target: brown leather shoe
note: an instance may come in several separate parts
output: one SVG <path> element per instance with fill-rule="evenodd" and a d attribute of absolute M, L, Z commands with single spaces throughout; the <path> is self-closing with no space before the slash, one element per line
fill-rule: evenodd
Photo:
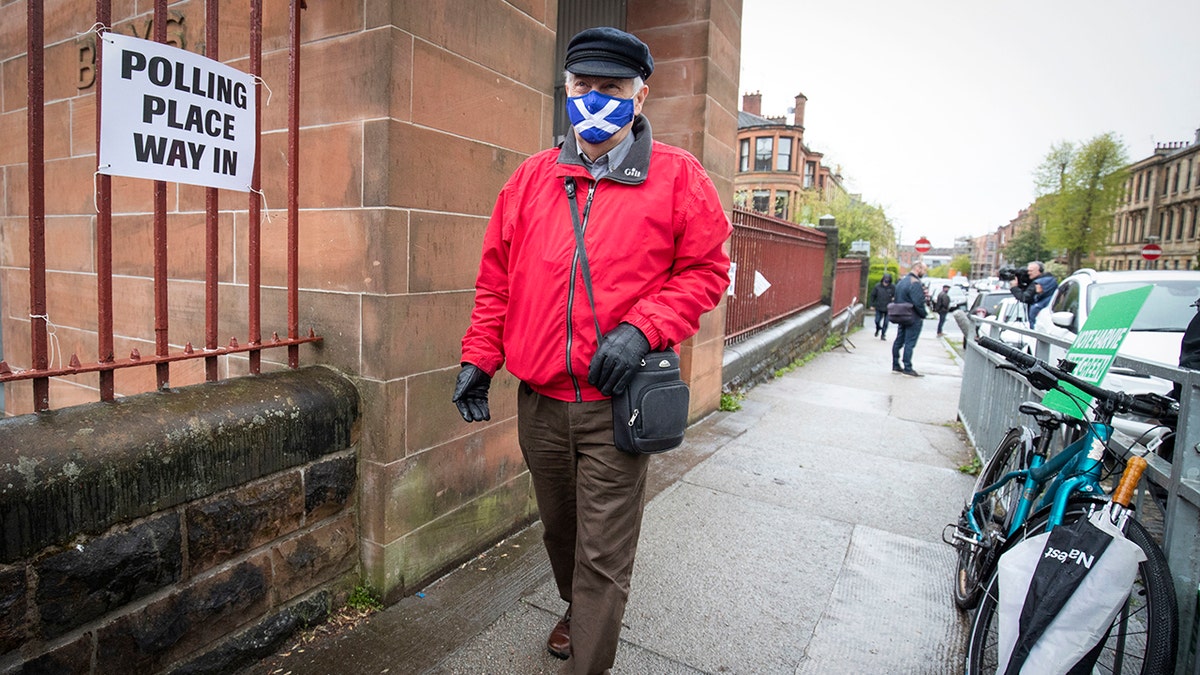
<path fill-rule="evenodd" d="M 567 659 L 571 656 L 570 633 L 570 607 L 567 612 L 554 627 L 549 636 L 547 643 L 548 652 L 552 655 L 560 659 Z"/>

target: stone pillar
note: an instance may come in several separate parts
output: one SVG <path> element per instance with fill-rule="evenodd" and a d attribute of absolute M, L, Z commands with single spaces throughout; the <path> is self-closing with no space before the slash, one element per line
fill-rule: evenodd
<path fill-rule="evenodd" d="M 727 210 L 733 205 L 733 172 L 736 166 L 737 110 L 741 44 L 741 0 L 717 3 L 663 3 L 656 0 L 628 0 L 626 29 L 647 43 L 655 59 L 655 71 L 648 83 L 651 89 L 644 111 L 651 123 L 656 139 L 687 150 L 697 157 L 709 173 Z M 682 346 L 681 368 L 692 389 L 691 414 L 693 420 L 719 407 L 722 382 L 721 370 L 724 346 L 725 302 L 702 318 L 698 334 Z"/>
<path fill-rule="evenodd" d="M 850 251 L 847 257 L 859 260 L 861 265 L 860 270 L 859 290 L 856 293 L 859 303 L 865 304 L 869 287 L 870 262 L 869 255 L 865 255 L 859 251 Z"/>
<path fill-rule="evenodd" d="M 827 238 L 822 286 L 821 302 L 826 305 L 832 307 L 833 301 L 834 285 L 839 248 L 838 232 L 834 216 L 827 214 L 819 219 L 817 229 L 826 234 Z"/>
<path fill-rule="evenodd" d="M 389 3 L 367 2 L 364 31 L 338 40 L 372 41 L 372 49 L 336 56 L 337 63 L 358 63 L 355 77 L 331 73 L 329 82 L 364 80 L 363 87 L 375 104 L 355 125 L 362 137 L 351 158 L 363 157 L 355 175 L 361 185 L 361 209 L 378 215 L 380 236 L 370 237 L 362 274 L 374 284 L 349 306 L 361 307 L 362 318 L 346 325 L 362 333 L 356 362 L 365 411 L 360 469 L 363 578 L 391 602 L 537 516 L 532 491 L 516 438 L 515 380 L 505 369 L 493 380 L 490 422 L 465 424 L 449 400 L 459 368 L 460 341 L 469 321 L 484 232 L 499 189 L 525 158 L 552 145 L 553 98 L 556 9 L 553 2 L 518 8 L 509 3 Z M 495 111 L 504 111 L 505 124 L 495 124 Z M 487 106 L 467 105 L 467 101 L 488 100 Z M 338 249 L 326 246 L 328 258 Z"/>

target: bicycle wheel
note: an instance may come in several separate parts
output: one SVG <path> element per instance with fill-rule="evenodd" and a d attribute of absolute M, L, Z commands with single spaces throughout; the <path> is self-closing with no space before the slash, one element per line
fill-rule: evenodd
<path fill-rule="evenodd" d="M 1014 480 L 992 493 L 974 509 L 975 520 L 984 530 L 982 541 L 973 546 L 964 541 L 956 540 L 958 555 L 953 590 L 954 605 L 963 610 L 973 609 L 978 603 L 985 583 L 995 566 L 1002 539 L 1021 493 L 1023 486 L 1021 482 Z M 1032 432 L 1026 428 L 1014 428 L 1009 430 L 979 474 L 974 493 L 993 484 L 1006 474 L 1021 468 L 1032 446 Z M 965 509 L 959 524 L 961 533 L 968 531 Z"/>
<path fill-rule="evenodd" d="M 1152 675 L 1167 675 L 1174 672 L 1178 632 L 1178 615 L 1173 582 L 1164 554 L 1148 533 L 1136 520 L 1130 519 L 1125 530 L 1127 538 L 1139 546 L 1148 559 L 1140 564 L 1126 607 L 1118 615 L 1100 649 L 1100 656 L 1092 672 Z M 998 575 L 992 574 L 973 624 L 966 661 L 966 674 L 971 675 L 989 675 L 996 672 L 998 663 L 997 634 Z M 1006 547 L 1043 532 L 1048 516 L 1048 510 L 1041 510 L 1007 542 Z M 1103 501 L 1081 500 L 1069 503 L 1063 523 L 1070 523 L 1087 515 L 1090 504 L 1103 505 Z"/>

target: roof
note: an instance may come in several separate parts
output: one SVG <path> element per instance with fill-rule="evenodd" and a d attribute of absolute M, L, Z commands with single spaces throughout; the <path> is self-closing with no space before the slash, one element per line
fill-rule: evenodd
<path fill-rule="evenodd" d="M 778 121 L 769 119 L 758 115 L 739 110 L 738 115 L 738 129 L 750 127 L 763 126 L 787 126 Z"/>

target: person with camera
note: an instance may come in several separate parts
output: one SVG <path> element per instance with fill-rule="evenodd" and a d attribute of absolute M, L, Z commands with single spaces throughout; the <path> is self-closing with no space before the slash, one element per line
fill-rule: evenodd
<path fill-rule="evenodd" d="M 1031 261 L 1026 265 L 1026 275 L 1015 274 L 1009 278 L 1010 290 L 1014 296 L 1027 305 L 1028 325 L 1033 328 L 1038 313 L 1049 304 L 1058 286 L 1057 279 L 1046 271 L 1045 266 L 1041 261 Z"/>
<path fill-rule="evenodd" d="M 724 247 L 732 229 L 713 183 L 694 155 L 655 139 L 642 110 L 654 64 L 648 46 L 632 34 L 608 26 L 583 30 L 569 41 L 564 63 L 566 103 L 572 127 L 561 146 L 536 153 L 519 166 L 501 190 L 484 234 L 472 316 L 462 343 L 461 367 L 452 398 L 465 422 L 490 420 L 489 386 L 501 365 L 520 381 L 516 394 L 516 435 L 529 473 L 544 531 L 543 538 L 558 592 L 568 607 L 550 633 L 546 649 L 578 674 L 606 673 L 615 660 L 641 526 L 649 455 L 626 453 L 615 446 L 612 397 L 625 391 L 642 358 L 650 351 L 675 348 L 698 331 L 701 315 L 717 306 L 729 284 L 730 259 Z M 593 283 L 585 285 L 577 250 L 585 248 Z"/>

